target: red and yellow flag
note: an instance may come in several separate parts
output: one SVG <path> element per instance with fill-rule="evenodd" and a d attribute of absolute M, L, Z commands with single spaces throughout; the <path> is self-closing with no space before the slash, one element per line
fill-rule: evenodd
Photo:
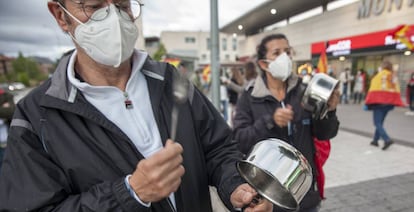
<path fill-rule="evenodd" d="M 205 67 L 204 68 L 202 72 L 202 79 L 205 81 L 203 82 L 209 83 L 211 79 L 211 70 L 210 65 L 208 65 Z"/>
<path fill-rule="evenodd" d="M 393 39 L 397 40 L 406 45 L 406 46 L 409 50 L 413 50 L 414 48 L 414 44 L 412 40 L 411 39 L 412 36 L 414 36 L 414 27 L 412 27 L 409 25 L 399 25 L 393 32 L 391 32 L 392 37 L 393 35 Z"/>
<path fill-rule="evenodd" d="M 366 105 L 375 104 L 390 104 L 396 106 L 405 106 L 401 99 L 399 83 L 393 79 L 394 77 L 392 72 L 388 70 L 382 70 L 374 76 L 371 82 L 365 102 Z"/>
<path fill-rule="evenodd" d="M 326 48 L 324 45 L 323 51 L 321 53 L 318 63 L 317 67 L 318 73 L 327 73 L 328 65 L 326 52 Z"/>

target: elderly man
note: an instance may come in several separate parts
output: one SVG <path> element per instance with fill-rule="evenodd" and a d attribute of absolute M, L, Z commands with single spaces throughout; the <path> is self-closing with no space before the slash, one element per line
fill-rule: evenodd
<path fill-rule="evenodd" d="M 70 35 L 77 48 L 62 57 L 52 78 L 29 94 L 18 104 L 11 126 L 3 168 L 0 178 L 0 211 L 133 211 L 212 211 L 208 185 L 217 186 L 218 193 L 228 209 L 247 207 L 245 211 L 272 211 L 272 205 L 267 201 L 261 201 L 257 204 L 250 204 L 256 193 L 249 185 L 245 184 L 236 171 L 235 163 L 242 158 L 231 138 L 231 131 L 219 114 L 205 96 L 191 86 L 187 88 L 189 94 L 182 104 L 174 104 L 173 79 L 179 74 L 172 66 L 154 61 L 144 52 L 133 49 L 138 33 L 134 21 L 138 18 L 142 4 L 138 1 L 84 0 L 59 0 L 48 2 L 48 7 L 61 29 Z M 172 133 L 172 111 L 178 106 L 177 133 Z"/>

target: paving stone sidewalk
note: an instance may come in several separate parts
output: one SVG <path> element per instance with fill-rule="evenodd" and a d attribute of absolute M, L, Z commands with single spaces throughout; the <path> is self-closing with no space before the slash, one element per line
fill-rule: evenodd
<path fill-rule="evenodd" d="M 390 113 L 386 120 L 386 127 L 391 137 L 395 138 L 396 142 L 388 150 L 384 151 L 377 147 L 370 146 L 369 143 L 372 139 L 372 133 L 375 131 L 372 123 L 372 112 L 368 111 L 363 111 L 361 105 L 340 105 L 337 112 L 341 123 L 340 131 L 336 137 L 331 141 L 332 148 L 330 157 L 324 167 L 326 179 L 326 195 L 327 199 L 322 202 L 321 212 L 414 212 L 414 116 L 404 116 L 405 108 L 397 108 Z M 226 211 L 212 191 L 214 212 L 226 212 Z"/>

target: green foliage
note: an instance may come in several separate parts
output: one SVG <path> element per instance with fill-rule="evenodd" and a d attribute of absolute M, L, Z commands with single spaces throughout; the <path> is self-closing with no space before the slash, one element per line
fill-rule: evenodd
<path fill-rule="evenodd" d="M 12 68 L 13 70 L 9 72 L 6 76 L 0 76 L 0 82 L 22 82 L 24 85 L 29 86 L 36 84 L 41 81 L 47 78 L 47 77 L 48 76 L 41 72 L 41 71 L 37 62 L 29 58 L 25 58 L 22 54 L 23 53 L 19 53 L 18 57 L 13 61 L 12 62 Z"/>
<path fill-rule="evenodd" d="M 17 79 L 16 81 L 18 82 L 22 82 L 24 85 L 29 86 L 30 86 L 29 74 L 27 73 L 18 73 L 17 75 Z"/>
<path fill-rule="evenodd" d="M 167 52 L 165 46 L 162 44 L 161 43 L 157 51 L 154 53 L 153 58 L 155 60 L 159 61 L 165 56 Z"/>

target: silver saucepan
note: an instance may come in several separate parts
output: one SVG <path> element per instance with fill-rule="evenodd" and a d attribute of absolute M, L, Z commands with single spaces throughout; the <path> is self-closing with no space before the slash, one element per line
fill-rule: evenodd
<path fill-rule="evenodd" d="M 304 93 L 302 100 L 303 105 L 305 110 L 312 112 L 314 119 L 321 119 L 325 117 L 328 111 L 328 105 L 327 103 L 333 92 L 338 85 L 338 80 L 335 79 L 326 74 L 318 73 L 313 76 L 308 85 Z"/>
<path fill-rule="evenodd" d="M 312 169 L 305 157 L 295 148 L 282 140 L 272 138 L 261 141 L 255 145 L 248 155 L 247 159 L 237 162 L 237 168 L 242 177 L 257 191 L 260 196 L 265 198 L 274 204 L 285 209 L 291 210 L 295 210 L 299 208 L 299 203 L 310 188 L 312 183 Z"/>

